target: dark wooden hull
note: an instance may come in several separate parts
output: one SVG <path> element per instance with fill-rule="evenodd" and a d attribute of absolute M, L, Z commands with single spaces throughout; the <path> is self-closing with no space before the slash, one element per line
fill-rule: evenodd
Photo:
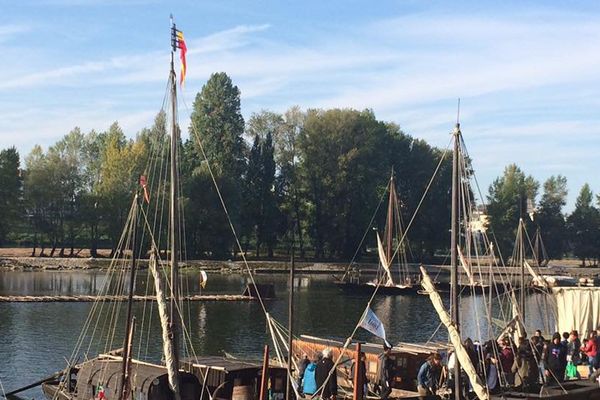
<path fill-rule="evenodd" d="M 600 387 L 597 382 L 584 380 L 576 380 L 574 381 L 567 381 L 562 384 L 565 390 L 558 386 L 554 386 L 544 387 L 541 392 L 535 393 L 511 392 L 505 392 L 501 395 L 492 395 L 490 399 L 497 400 L 509 400 L 513 399 L 526 400 L 600 400 Z"/>
<path fill-rule="evenodd" d="M 338 288 L 349 294 L 364 295 L 372 295 L 375 289 L 375 286 L 365 283 L 338 282 L 334 282 Z M 411 295 L 409 296 L 418 295 L 422 288 L 419 284 L 405 287 L 391 286 L 380 286 L 377 292 L 377 295 Z"/>
<path fill-rule="evenodd" d="M 71 394 L 67 393 L 63 390 L 59 390 L 59 381 L 52 381 L 50 382 L 46 382 L 41 384 L 42 391 L 48 400 L 71 400 L 72 398 Z"/>

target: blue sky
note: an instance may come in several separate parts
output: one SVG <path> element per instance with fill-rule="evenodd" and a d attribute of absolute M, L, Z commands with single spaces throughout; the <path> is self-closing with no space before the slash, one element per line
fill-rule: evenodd
<path fill-rule="evenodd" d="M 483 192 L 506 165 L 513 162 L 542 182 L 551 175 L 561 173 L 569 179 L 569 210 L 581 186 L 587 181 L 597 194 L 600 190 L 597 174 L 600 149 L 600 3 L 589 1 L 502 1 L 310 1 L 214 1 L 80 0 L 0 1 L 3 11 L 0 16 L 0 148 L 15 145 L 24 156 L 37 142 L 46 148 L 76 126 L 103 131 L 116 119 L 130 137 L 151 122 L 162 103 L 168 69 L 169 45 L 169 13 L 173 13 L 188 42 L 188 78 L 180 110 L 182 122 L 186 127 L 192 100 L 212 72 L 227 71 L 242 92 L 242 111 L 245 118 L 262 109 L 284 111 L 291 106 L 372 108 L 379 119 L 397 122 L 405 132 L 441 147 L 446 146 L 456 115 L 456 98 L 461 97 L 461 125 Z"/>

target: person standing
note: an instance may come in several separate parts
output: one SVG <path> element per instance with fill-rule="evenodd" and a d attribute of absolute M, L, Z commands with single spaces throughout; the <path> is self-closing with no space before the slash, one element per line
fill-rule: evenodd
<path fill-rule="evenodd" d="M 440 375 L 441 367 L 441 356 L 437 352 L 428 357 L 427 361 L 421 366 L 417 376 L 417 390 L 419 394 L 419 399 L 424 399 L 428 396 L 435 395 L 436 393 Z"/>
<path fill-rule="evenodd" d="M 298 372 L 297 387 L 299 392 L 302 393 L 303 391 L 303 380 L 306 369 L 310 363 L 310 361 L 307 354 L 303 353 L 302 359 L 299 361 L 298 366 Z"/>
<path fill-rule="evenodd" d="M 317 392 L 318 387 L 316 381 L 316 363 L 311 361 L 305 369 L 303 375 L 301 393 L 306 396 L 307 395 L 312 395 Z"/>
<path fill-rule="evenodd" d="M 553 336 L 552 343 L 548 345 L 544 360 L 545 361 L 547 382 L 552 383 L 552 382 L 559 383 L 564 380 L 566 365 L 567 365 L 566 356 L 567 351 L 565 347 L 561 342 L 561 335 L 557 331 Z"/>
<path fill-rule="evenodd" d="M 321 394 L 321 398 L 325 400 L 336 400 L 337 394 L 337 374 L 334 368 L 334 364 L 332 360 L 332 356 L 331 349 L 327 348 L 322 351 L 323 358 L 317 363 L 315 371 L 315 377 L 317 386 L 319 389 Z M 331 378 L 329 376 L 331 370 Z"/>
<path fill-rule="evenodd" d="M 380 388 L 380 400 L 387 400 L 392 391 L 392 387 L 394 379 L 395 370 L 393 361 L 391 358 L 391 347 L 387 346 L 387 344 L 383 344 L 383 353 L 379 355 L 378 364 L 378 384 Z"/>
<path fill-rule="evenodd" d="M 501 350 L 499 356 L 500 360 L 501 372 L 503 373 L 505 380 L 508 385 L 514 385 L 514 374 L 511 370 L 514 362 L 514 353 L 508 338 L 503 338 L 501 344 Z"/>
<path fill-rule="evenodd" d="M 577 330 L 572 330 L 569 337 L 568 348 L 568 356 L 570 357 L 570 361 L 575 365 L 579 365 L 581 360 L 580 352 L 581 344 Z"/>
<path fill-rule="evenodd" d="M 582 350 L 586 355 L 588 360 L 589 370 L 589 377 L 593 374 L 595 367 L 595 363 L 597 352 L 596 335 L 596 331 L 591 331 L 589 337 Z"/>
<path fill-rule="evenodd" d="M 536 360 L 528 342 L 524 337 L 519 337 L 519 344 L 511 371 L 515 374 L 514 379 L 515 387 L 519 390 L 527 392 L 531 391 L 537 382 L 538 378 L 538 370 Z"/>

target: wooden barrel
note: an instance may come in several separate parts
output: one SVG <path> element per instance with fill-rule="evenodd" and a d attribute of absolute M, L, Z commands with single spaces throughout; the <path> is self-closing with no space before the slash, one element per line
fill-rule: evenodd
<path fill-rule="evenodd" d="M 233 389 L 232 396 L 231 400 L 253 400 L 254 397 L 253 392 L 253 386 L 249 385 L 242 385 L 238 386 L 234 386 Z"/>

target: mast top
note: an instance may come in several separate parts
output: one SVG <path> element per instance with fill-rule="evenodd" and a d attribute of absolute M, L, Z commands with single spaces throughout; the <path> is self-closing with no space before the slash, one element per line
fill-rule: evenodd
<path fill-rule="evenodd" d="M 458 136 L 461 134 L 460 127 L 460 98 L 458 98 L 457 111 L 457 117 L 455 127 L 453 131 L 453 135 Z"/>

